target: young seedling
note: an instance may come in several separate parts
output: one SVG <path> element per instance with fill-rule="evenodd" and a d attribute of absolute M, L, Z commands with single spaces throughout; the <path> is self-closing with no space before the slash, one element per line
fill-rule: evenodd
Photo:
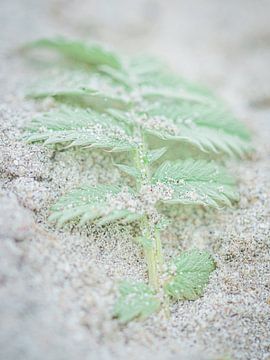
<path fill-rule="evenodd" d="M 121 171 L 133 178 L 135 186 L 131 187 L 126 184 L 112 184 L 80 187 L 62 197 L 52 206 L 50 220 L 61 226 L 69 221 L 77 221 L 78 225 L 93 222 L 99 226 L 115 222 L 127 223 L 137 221 L 140 226 L 140 236 L 136 239 L 143 250 L 148 270 L 149 284 L 125 281 L 120 286 L 120 295 L 113 314 L 125 323 L 135 318 L 144 318 L 161 309 L 168 313 L 169 300 L 194 300 L 201 296 L 215 265 L 213 258 L 207 252 L 194 249 L 182 253 L 167 264 L 163 258 L 160 231 L 166 227 L 168 220 L 161 214 L 159 204 L 187 204 L 216 207 L 229 206 L 238 199 L 234 179 L 216 162 L 222 154 L 241 157 L 250 151 L 249 134 L 245 127 L 237 121 L 220 101 L 208 91 L 185 81 L 170 71 L 158 61 L 146 58 L 125 58 L 99 45 L 87 45 L 81 42 L 58 39 L 48 40 L 44 39 L 28 45 L 26 49 L 45 48 L 56 51 L 80 70 L 81 81 L 70 82 L 54 89 L 37 91 L 29 95 L 36 99 L 53 97 L 58 105 L 55 109 L 34 118 L 29 125 L 26 137 L 28 142 L 43 141 L 45 145 L 64 145 L 68 147 L 99 148 L 111 152 L 127 152 L 126 163 L 113 164 Z"/>

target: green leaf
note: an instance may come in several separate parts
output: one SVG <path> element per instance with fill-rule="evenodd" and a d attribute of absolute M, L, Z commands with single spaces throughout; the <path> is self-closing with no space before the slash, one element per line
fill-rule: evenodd
<path fill-rule="evenodd" d="M 62 109 L 51 111 L 35 118 L 31 122 L 28 127 L 28 132 L 25 139 L 29 142 L 44 141 L 46 145 L 51 144 L 66 144 L 70 146 L 79 146 L 95 148 L 101 148 L 116 152 L 127 151 L 134 149 L 137 145 L 128 134 L 124 124 L 117 124 L 112 118 L 105 114 L 101 114 L 92 110 L 88 109 L 62 108 Z"/>
<path fill-rule="evenodd" d="M 209 253 L 195 249 L 181 253 L 179 257 L 174 260 L 169 267 L 169 276 L 170 278 L 166 283 L 164 287 L 166 293 L 173 298 L 177 300 L 195 300 L 202 295 L 206 285 L 208 284 L 211 272 L 215 270 L 215 262 Z"/>
<path fill-rule="evenodd" d="M 143 283 L 123 281 L 120 285 L 119 289 L 120 295 L 116 304 L 114 308 L 114 316 L 118 318 L 121 323 L 126 323 L 136 318 L 144 319 L 150 316 L 155 312 L 159 310 L 160 306 L 160 302 L 156 295 L 150 288 L 150 287 Z"/>
<path fill-rule="evenodd" d="M 130 108 L 131 104 L 127 97 L 126 97 L 112 93 L 105 93 L 92 88 L 85 88 L 66 89 L 68 90 L 60 89 L 56 89 L 48 91 L 38 91 L 27 94 L 29 98 L 38 99 L 42 99 L 47 97 L 51 97 L 55 99 L 60 102 L 70 105 L 74 105 L 82 107 L 91 108 L 98 111 L 104 111 L 109 108 L 112 108 L 124 110 Z"/>
<path fill-rule="evenodd" d="M 115 109 L 108 109 L 105 111 L 117 121 L 126 125 L 129 126 L 130 129 L 133 129 L 136 123 L 135 124 L 134 119 L 131 113 L 125 112 Z"/>
<path fill-rule="evenodd" d="M 52 213 L 48 220 L 56 222 L 59 227 L 69 221 L 80 219 L 80 226 L 90 221 L 94 221 L 99 225 L 104 225 L 112 222 L 125 220 L 131 216 L 133 216 L 133 220 L 139 219 L 142 215 L 129 206 L 129 200 L 134 200 L 135 196 L 132 190 L 126 187 L 124 189 L 118 186 L 108 185 L 98 185 L 94 186 L 87 186 L 76 189 L 61 197 L 51 209 Z M 126 199 L 126 205 L 124 202 Z"/>
<path fill-rule="evenodd" d="M 76 61 L 84 63 L 88 65 L 106 65 L 110 67 L 118 69 L 122 67 L 121 61 L 118 55 L 102 46 L 98 44 L 87 45 L 86 43 L 79 41 L 73 41 L 62 38 L 57 38 L 53 39 L 42 39 L 38 40 L 26 45 L 24 49 L 46 48 L 47 49 L 53 50 L 63 55 L 67 58 Z"/>
<path fill-rule="evenodd" d="M 169 105 L 161 101 L 145 108 L 138 114 L 144 115 L 145 120 L 142 124 L 145 132 L 153 135 L 163 140 L 188 143 L 196 147 L 202 151 L 212 153 L 223 153 L 232 156 L 236 155 L 242 157 L 252 151 L 251 147 L 249 143 L 249 134 L 245 126 L 239 122 L 226 110 L 222 104 L 218 103 L 210 105 L 186 102 L 181 104 L 173 103 Z"/>
<path fill-rule="evenodd" d="M 234 156 L 243 157 L 252 151 L 250 144 L 246 141 L 237 136 L 226 133 L 221 130 L 217 130 L 209 128 L 197 127 L 192 128 L 186 127 L 181 128 L 181 136 L 176 141 L 180 140 L 181 141 L 189 143 L 195 146 L 203 151 L 210 153 L 223 153 L 233 157 Z M 174 140 L 171 136 L 170 140 Z"/>
<path fill-rule="evenodd" d="M 172 221 L 169 219 L 165 217 L 161 217 L 161 218 L 158 222 L 155 227 L 156 227 L 157 230 L 162 231 L 168 227 L 171 223 Z"/>
<path fill-rule="evenodd" d="M 138 218 L 138 214 L 133 214 L 128 211 L 129 210 L 124 209 L 122 210 L 115 210 L 111 211 L 111 213 L 105 216 L 100 220 L 97 221 L 97 225 L 100 226 L 109 224 L 113 222 L 120 221 L 118 220 L 126 219 L 127 216 L 132 215 L 137 215 L 137 219 Z"/>
<path fill-rule="evenodd" d="M 213 99 L 201 95 L 196 93 L 191 93 L 185 90 L 182 90 L 177 92 L 166 89 L 160 88 L 147 88 L 141 90 L 143 99 L 147 100 L 150 104 L 151 103 L 161 102 L 166 105 L 169 106 L 176 104 L 182 104 L 188 102 L 191 104 L 202 104 L 210 106 L 213 101 Z"/>
<path fill-rule="evenodd" d="M 148 151 L 147 156 L 147 161 L 151 164 L 156 161 L 161 157 L 164 155 L 167 150 L 167 147 L 163 147 L 161 148 Z"/>
<path fill-rule="evenodd" d="M 138 85 L 146 88 L 159 89 L 174 90 L 174 92 L 184 90 L 191 93 L 203 96 L 210 98 L 215 99 L 214 95 L 208 89 L 203 86 L 190 82 L 180 77 L 174 72 L 169 69 L 163 62 L 158 59 L 150 57 L 141 56 L 141 57 L 131 60 L 130 67 L 135 76 Z"/>
<path fill-rule="evenodd" d="M 141 178 L 141 174 L 139 170 L 137 168 L 129 166 L 122 164 L 118 164 L 114 163 L 115 166 L 125 173 L 135 178 L 135 179 L 139 179 Z"/>
<path fill-rule="evenodd" d="M 246 127 L 231 114 L 231 112 L 226 109 L 222 103 L 217 101 L 210 106 L 207 106 L 203 104 L 193 104 L 189 102 L 185 102 L 181 104 L 172 104 L 171 106 L 167 106 L 161 102 L 154 104 L 146 109 L 146 112 L 149 116 L 158 117 L 162 116 L 181 126 L 187 126 L 192 127 L 196 126 L 216 129 L 221 130 L 231 135 L 238 136 L 244 140 L 250 140 L 250 135 Z"/>
<path fill-rule="evenodd" d="M 148 238 L 143 236 L 140 236 L 136 238 L 136 239 L 141 246 L 145 249 L 149 249 L 148 250 L 152 248 L 153 247 L 153 243 L 151 239 Z"/>
<path fill-rule="evenodd" d="M 231 206 L 231 202 L 238 200 L 238 194 L 235 189 L 235 180 L 226 172 L 224 168 L 219 166 L 212 162 L 208 162 L 204 160 L 200 160 L 186 159 L 188 160 L 170 161 L 164 162 L 156 171 L 151 181 L 155 184 L 164 184 L 172 193 L 170 198 L 162 201 L 166 203 L 197 204 L 208 206 L 218 207 L 221 205 L 226 205 Z"/>
<path fill-rule="evenodd" d="M 252 150 L 249 143 L 250 136 L 245 126 L 238 122 L 217 98 L 208 90 L 202 87 L 184 80 L 171 71 L 160 60 L 144 57 L 122 60 L 119 56 L 97 45 L 88 45 L 81 42 L 62 39 L 43 39 L 29 45 L 29 48 L 42 47 L 49 48 L 61 53 L 70 58 L 94 65 L 85 77 L 81 86 L 76 82 L 74 86 L 67 86 L 67 81 L 61 82 L 64 86 L 49 90 L 33 92 L 31 96 L 38 99 L 50 96 L 60 102 L 83 107 L 89 107 L 100 112 L 106 112 L 119 122 L 129 126 L 130 133 L 139 125 L 143 128 L 143 132 L 169 142 L 187 143 L 206 153 L 213 154 L 224 153 L 231 156 L 244 156 Z M 142 115 L 146 116 L 146 119 L 141 119 Z"/>
<path fill-rule="evenodd" d="M 131 80 L 130 80 L 128 75 L 126 72 L 115 69 L 105 65 L 103 65 L 98 67 L 98 71 L 110 78 L 115 82 L 115 83 L 125 87 L 127 90 L 131 90 L 134 85 Z"/>

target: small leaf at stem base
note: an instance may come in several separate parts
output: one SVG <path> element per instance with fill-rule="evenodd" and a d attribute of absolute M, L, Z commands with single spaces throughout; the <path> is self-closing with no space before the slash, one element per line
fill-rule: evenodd
<path fill-rule="evenodd" d="M 118 318 L 121 323 L 126 323 L 136 318 L 144 319 L 148 317 L 160 308 L 160 301 L 155 294 L 150 288 L 149 286 L 143 283 L 123 281 L 120 285 L 119 289 L 120 295 L 116 304 L 114 308 L 114 316 Z"/>
<path fill-rule="evenodd" d="M 164 287 L 166 293 L 173 298 L 177 300 L 195 300 L 202 295 L 205 287 L 208 283 L 210 274 L 215 268 L 215 263 L 211 255 L 207 252 L 196 249 L 192 249 L 192 250 L 184 252 L 174 260 L 169 268 L 169 272 L 174 273 Z"/>

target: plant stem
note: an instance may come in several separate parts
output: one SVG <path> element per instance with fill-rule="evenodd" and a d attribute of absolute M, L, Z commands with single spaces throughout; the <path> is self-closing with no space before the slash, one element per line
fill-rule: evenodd
<path fill-rule="evenodd" d="M 142 221 L 142 235 L 147 241 L 148 246 L 144 245 L 144 252 L 147 264 L 148 270 L 149 283 L 152 288 L 158 291 L 160 287 L 160 280 L 161 268 L 163 264 L 162 248 L 159 231 L 147 216 L 145 216 Z M 142 140 L 142 144 L 137 148 L 135 156 L 135 164 L 137 168 L 141 174 L 141 179 L 137 183 L 137 190 L 139 191 L 143 185 L 150 185 L 150 171 L 149 164 L 147 160 L 147 147 L 146 143 L 143 138 L 143 137 L 140 131 L 140 136 Z"/>
<path fill-rule="evenodd" d="M 157 229 L 155 229 L 155 239 L 156 255 L 156 259 L 159 266 L 161 268 L 163 264 L 163 260 L 162 247 L 160 236 L 160 231 Z"/>
<path fill-rule="evenodd" d="M 144 252 L 147 264 L 148 270 L 149 283 L 151 287 L 157 291 L 159 291 L 158 290 L 160 286 L 159 276 L 160 272 L 160 268 L 159 263 L 160 263 L 160 259 L 158 256 L 157 246 L 156 241 L 156 236 L 154 236 L 153 230 L 151 225 L 147 217 L 145 217 L 142 222 L 142 230 L 143 236 L 147 241 L 146 245 L 144 247 Z M 148 242 L 149 240 L 150 244 Z"/>
<path fill-rule="evenodd" d="M 157 291 L 159 287 L 159 282 L 157 269 L 156 262 L 153 250 L 152 249 L 144 249 L 145 256 L 148 268 L 148 271 L 149 283 L 152 288 Z"/>

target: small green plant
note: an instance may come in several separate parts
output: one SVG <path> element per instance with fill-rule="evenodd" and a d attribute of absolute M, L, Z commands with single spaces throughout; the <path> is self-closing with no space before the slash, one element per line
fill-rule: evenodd
<path fill-rule="evenodd" d="M 159 204 L 186 204 L 217 207 L 230 206 L 238 197 L 234 180 L 218 162 L 222 155 L 242 157 L 250 151 L 249 134 L 245 127 L 234 118 L 221 101 L 207 90 L 189 83 L 168 70 L 163 64 L 150 58 L 125 58 L 99 45 L 87 45 L 80 42 L 61 39 L 48 40 L 44 39 L 28 45 L 27 49 L 45 48 L 56 51 L 68 61 L 67 66 L 77 67 L 82 76 L 52 89 L 32 92 L 30 96 L 36 99 L 55 98 L 55 109 L 34 118 L 28 127 L 26 137 L 28 142 L 42 141 L 46 145 L 72 147 L 99 148 L 111 152 L 126 152 L 126 162 L 113 164 L 133 179 L 134 187 L 129 187 L 127 183 L 90 186 L 83 186 L 63 196 L 52 206 L 50 220 L 61 226 L 70 220 L 82 225 L 91 221 L 100 226 L 115 222 L 127 223 L 137 221 L 140 227 L 140 236 L 136 239 L 143 250 L 148 269 L 149 284 L 126 281 L 120 284 L 120 295 L 113 314 L 125 323 L 135 318 L 144 318 L 161 309 L 168 313 L 169 300 L 194 300 L 201 296 L 215 265 L 213 258 L 207 252 L 194 249 L 182 253 L 167 264 L 163 258 L 160 233 L 169 224 Z"/>

